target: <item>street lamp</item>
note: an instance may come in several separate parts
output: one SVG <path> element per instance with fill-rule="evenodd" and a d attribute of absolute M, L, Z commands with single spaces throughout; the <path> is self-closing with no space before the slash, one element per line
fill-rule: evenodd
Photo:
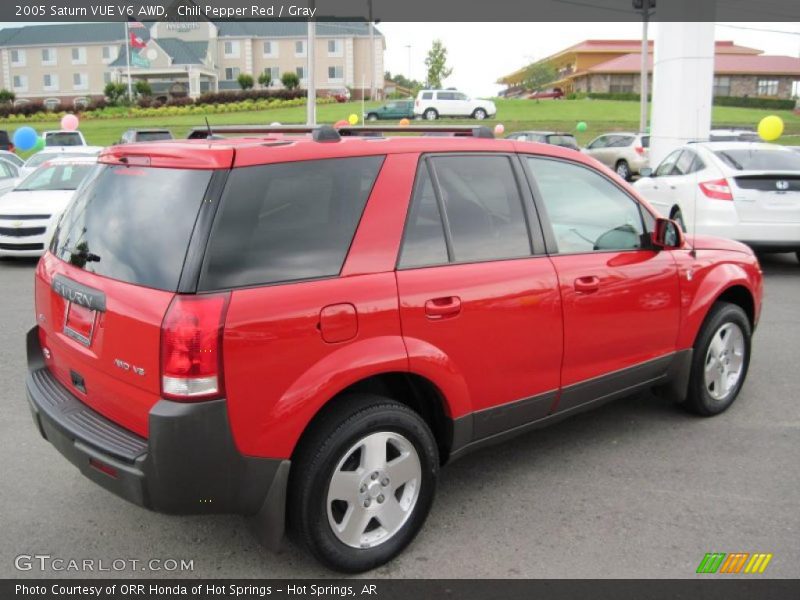
<path fill-rule="evenodd" d="M 632 4 L 634 9 L 642 12 L 642 34 L 641 57 L 640 88 L 640 124 L 639 129 L 640 133 L 645 133 L 647 128 L 648 106 L 648 25 L 649 19 L 655 11 L 656 4 L 656 0 L 632 0 Z"/>
<path fill-rule="evenodd" d="M 405 46 L 408 50 L 408 69 L 407 76 L 410 83 L 413 80 L 411 72 L 412 64 L 412 56 L 411 51 L 412 47 L 409 43 Z"/>

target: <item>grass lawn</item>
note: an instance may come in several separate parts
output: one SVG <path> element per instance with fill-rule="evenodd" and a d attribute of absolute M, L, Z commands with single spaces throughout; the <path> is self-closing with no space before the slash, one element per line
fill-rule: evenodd
<path fill-rule="evenodd" d="M 610 131 L 638 130 L 639 102 L 600 100 L 543 100 L 538 102 L 529 100 L 496 100 L 498 111 L 497 119 L 483 122 L 488 126 L 503 123 L 506 133 L 528 129 L 574 131 L 580 144 L 584 144 L 597 135 Z M 184 137 L 190 128 L 204 125 L 202 115 L 83 120 L 80 128 L 91 145 L 108 145 L 117 141 L 124 130 L 129 128 L 164 127 L 171 129 L 175 137 Z M 800 117 L 792 112 L 730 107 L 713 107 L 713 126 L 737 126 L 755 128 L 762 117 L 775 113 L 785 121 L 785 131 L 780 143 L 800 145 Z M 284 124 L 305 122 L 305 106 L 269 110 L 209 115 L 211 125 L 238 124 L 267 124 L 278 121 Z M 318 123 L 333 123 L 354 113 L 361 116 L 361 103 L 354 102 L 342 104 L 326 104 L 318 106 Z M 39 131 L 58 128 L 58 123 L 54 121 L 31 124 Z M 589 125 L 585 132 L 575 132 L 575 124 L 583 120 Z M 0 128 L 14 129 L 22 124 L 0 121 Z M 437 123 L 474 124 L 472 120 L 437 121 Z M 376 103 L 367 103 L 367 107 L 376 106 Z"/>

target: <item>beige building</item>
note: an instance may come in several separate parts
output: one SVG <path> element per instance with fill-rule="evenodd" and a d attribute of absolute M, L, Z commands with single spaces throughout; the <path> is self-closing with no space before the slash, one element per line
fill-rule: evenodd
<path fill-rule="evenodd" d="M 257 81 L 259 75 L 268 70 L 272 77 L 271 89 L 281 89 L 280 76 L 288 71 L 298 74 L 302 88 L 306 86 L 308 65 L 307 26 L 305 22 L 158 22 L 130 30 L 145 46 L 131 50 L 130 71 L 133 81 L 146 80 L 160 99 L 185 96 L 198 97 L 202 92 L 240 89 L 237 80 L 240 73 L 250 74 Z M 0 87 L 14 92 L 17 104 L 39 99 L 52 108 L 69 108 L 103 96 L 103 88 L 111 81 L 127 81 L 128 68 L 125 53 L 125 25 L 121 23 L 71 23 L 0 29 Z M 316 46 L 314 50 L 315 82 L 318 93 L 323 94 L 347 87 L 358 97 L 374 88 L 378 97 L 383 97 L 385 41 L 380 31 L 366 23 L 317 23 Z"/>

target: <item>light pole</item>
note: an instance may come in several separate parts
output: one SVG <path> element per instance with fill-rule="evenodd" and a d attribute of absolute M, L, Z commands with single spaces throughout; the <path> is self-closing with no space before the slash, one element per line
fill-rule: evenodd
<path fill-rule="evenodd" d="M 408 69 L 407 76 L 410 83 L 413 79 L 411 72 L 412 66 L 412 56 L 411 51 L 412 47 L 409 43 L 405 46 L 408 50 Z"/>
<path fill-rule="evenodd" d="M 656 0 L 632 0 L 633 8 L 642 12 L 642 32 L 641 55 L 640 88 L 640 118 L 639 133 L 645 133 L 647 129 L 648 113 L 648 69 L 649 65 L 648 54 L 649 49 L 648 34 L 648 27 L 649 19 L 652 14 L 651 9 L 655 9 L 656 4 Z"/>

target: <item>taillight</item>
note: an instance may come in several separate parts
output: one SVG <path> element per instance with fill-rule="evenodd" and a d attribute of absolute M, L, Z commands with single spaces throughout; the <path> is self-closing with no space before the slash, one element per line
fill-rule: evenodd
<path fill-rule="evenodd" d="M 163 320 L 161 331 L 161 381 L 162 395 L 167 398 L 185 401 L 203 400 L 221 397 L 224 393 L 222 365 L 222 342 L 224 321 L 230 293 L 210 295 L 175 295 Z"/>
<path fill-rule="evenodd" d="M 733 201 L 733 196 L 728 182 L 725 178 L 716 180 L 699 183 L 699 187 L 705 196 L 712 199 L 725 200 Z"/>
<path fill-rule="evenodd" d="M 640 156 L 645 154 L 645 148 L 641 146 L 638 146 L 634 148 L 635 152 L 640 155 Z"/>
<path fill-rule="evenodd" d="M 419 108 L 420 102 L 419 100 L 415 100 L 415 106 Z"/>

